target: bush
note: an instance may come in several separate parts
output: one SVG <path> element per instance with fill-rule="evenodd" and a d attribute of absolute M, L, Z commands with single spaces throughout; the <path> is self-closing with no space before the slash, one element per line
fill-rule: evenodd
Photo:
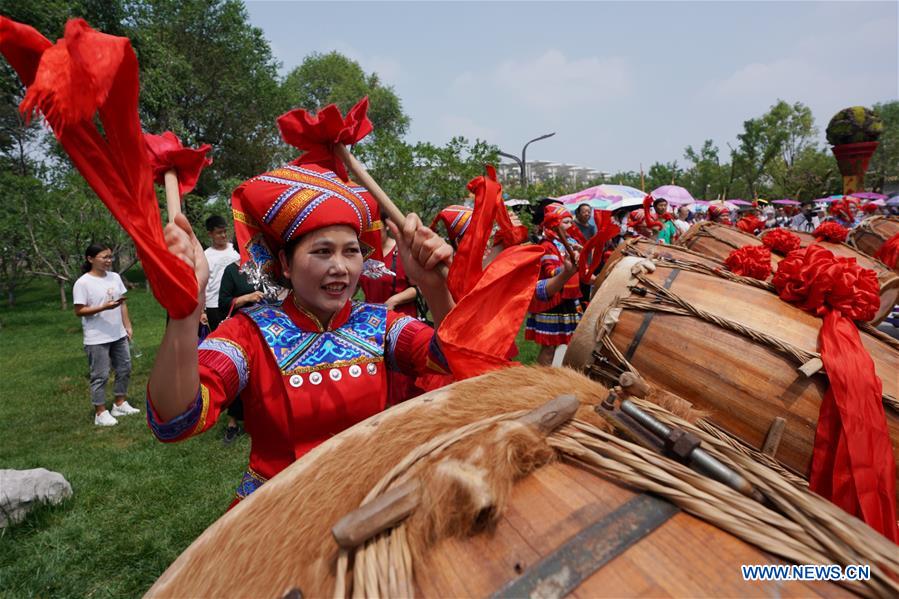
<path fill-rule="evenodd" d="M 843 109 L 834 116 L 829 123 L 826 130 L 826 136 L 829 143 L 833 145 L 838 145 L 852 143 L 877 141 L 884 129 L 883 123 L 878 113 L 870 109 L 860 106 Z"/>

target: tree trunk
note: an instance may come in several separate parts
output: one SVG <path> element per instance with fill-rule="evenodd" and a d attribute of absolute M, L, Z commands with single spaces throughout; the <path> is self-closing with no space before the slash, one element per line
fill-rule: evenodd
<path fill-rule="evenodd" d="M 66 281 L 60 278 L 58 281 L 60 293 L 61 309 L 64 311 L 68 309 L 66 290 Z"/>
<path fill-rule="evenodd" d="M 15 306 L 15 293 L 14 288 L 10 287 L 7 291 L 7 297 L 8 307 L 12 308 L 13 307 Z"/>

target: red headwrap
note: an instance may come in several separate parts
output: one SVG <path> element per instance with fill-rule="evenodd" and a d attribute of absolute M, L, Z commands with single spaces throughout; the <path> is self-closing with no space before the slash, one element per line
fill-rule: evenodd
<path fill-rule="evenodd" d="M 723 224 L 730 225 L 730 219 L 727 217 L 728 211 L 726 207 L 715 205 L 713 204 L 708 207 L 708 213 L 709 220 Z"/>
<path fill-rule="evenodd" d="M 644 224 L 644 212 L 641 210 L 632 210 L 628 215 L 627 226 L 630 228 L 635 228 Z"/>
<path fill-rule="evenodd" d="M 549 230 L 554 229 L 560 225 L 565 218 L 569 218 L 572 216 L 563 205 L 559 203 L 550 203 L 544 206 L 544 215 L 543 224 L 544 230 Z"/>
<path fill-rule="evenodd" d="M 894 542 L 899 542 L 895 502 L 895 464 L 882 401 L 882 384 L 875 371 L 873 361 L 864 346 L 853 320 L 866 321 L 874 317 L 879 307 L 879 288 L 876 272 L 858 266 L 854 258 L 837 257 L 822 246 L 814 244 L 791 254 L 780 262 L 772 282 L 782 299 L 824 319 L 817 343 L 830 384 L 820 408 L 809 482 L 810 488 L 848 512 L 861 518 L 870 526 Z"/>
<path fill-rule="evenodd" d="M 107 35 L 93 30 L 83 19 L 72 19 L 66 24 L 65 36 L 54 45 L 31 27 L 0 17 L 0 49 L 28 89 L 20 108 L 26 114 L 38 108 L 47 119 L 60 143 L 84 178 L 134 242 L 141 263 L 157 301 L 176 319 L 184 318 L 196 310 L 198 291 L 193 270 L 168 250 L 162 231 L 160 211 L 153 185 L 153 177 L 137 111 L 138 95 L 138 63 L 128 38 Z M 96 113 L 102 126 L 102 136 L 93 120 Z"/>
<path fill-rule="evenodd" d="M 364 188 L 351 183 L 345 183 L 333 172 L 319 166 L 310 164 L 305 166 L 287 165 L 249 179 L 236 188 L 231 196 L 236 235 L 243 264 L 251 259 L 264 268 L 269 269 L 275 266 L 267 264 L 287 243 L 307 233 L 327 226 L 344 225 L 351 227 L 360 238 L 364 256 L 369 257 L 374 253 L 376 258 L 380 256 L 380 221 L 376 202 Z"/>
<path fill-rule="evenodd" d="M 430 225 L 431 229 L 436 231 L 439 224 L 443 223 L 447 232 L 447 236 L 451 242 L 458 244 L 469 227 L 473 213 L 473 209 L 462 205 L 450 205 L 439 212 L 432 221 Z"/>
<path fill-rule="evenodd" d="M 861 210 L 864 212 L 869 214 L 877 211 L 879 207 L 878 205 L 871 202 L 869 202 L 861 205 Z"/>

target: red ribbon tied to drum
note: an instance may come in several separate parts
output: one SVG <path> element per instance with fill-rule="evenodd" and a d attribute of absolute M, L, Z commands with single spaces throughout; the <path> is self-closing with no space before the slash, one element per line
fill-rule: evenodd
<path fill-rule="evenodd" d="M 882 384 L 876 373 L 873 361 L 862 343 L 855 321 L 867 321 L 874 317 L 879 307 L 879 289 L 876 272 L 858 266 L 854 258 L 837 257 L 824 247 L 813 244 L 791 254 L 780 262 L 772 282 L 782 299 L 824 319 L 818 338 L 818 347 L 829 382 L 819 413 L 809 480 L 810 488 L 848 512 L 859 517 L 894 543 L 899 541 L 896 519 L 895 494 L 895 463 L 882 400 Z"/>
<path fill-rule="evenodd" d="M 764 233 L 761 238 L 763 244 L 772 250 L 772 251 L 781 255 L 786 255 L 795 250 L 801 248 L 801 240 L 798 235 L 782 228 L 777 228 Z"/>
<path fill-rule="evenodd" d="M 332 104 L 321 109 L 314 115 L 304 109 L 294 109 L 279 117 L 277 120 L 283 141 L 305 152 L 293 162 L 298 165 L 314 163 L 333 171 L 343 180 L 348 180 L 348 173 L 342 160 L 335 155 L 334 146 L 338 144 L 353 145 L 369 134 L 373 129 L 371 121 L 367 118 L 368 97 L 364 97 L 343 116 L 337 106 Z"/>
<path fill-rule="evenodd" d="M 763 245 L 761 246 L 746 246 L 733 250 L 725 260 L 725 264 L 730 271 L 740 276 L 749 277 L 761 280 L 765 280 L 771 275 L 771 252 L 769 248 Z"/>
<path fill-rule="evenodd" d="M 844 242 L 848 236 L 848 229 L 836 222 L 831 221 L 820 224 L 812 233 L 816 239 L 835 243 Z"/>
<path fill-rule="evenodd" d="M 195 187 L 201 171 L 213 162 L 207 155 L 211 148 L 210 144 L 205 144 L 196 149 L 183 146 L 181 141 L 172 131 L 167 131 L 160 135 L 144 133 L 150 164 L 154 174 L 154 179 L 157 184 L 164 185 L 164 174 L 170 170 L 175 170 L 178 179 L 179 193 L 182 197 L 191 192 Z"/>
<path fill-rule="evenodd" d="M 899 263 L 899 232 L 889 239 L 879 248 L 875 254 L 875 257 L 879 259 L 892 269 L 895 269 Z"/>

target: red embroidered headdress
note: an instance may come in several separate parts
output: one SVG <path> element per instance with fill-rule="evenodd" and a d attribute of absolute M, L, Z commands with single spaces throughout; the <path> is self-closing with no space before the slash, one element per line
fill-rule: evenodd
<path fill-rule="evenodd" d="M 549 229 L 553 229 L 561 224 L 564 219 L 571 217 L 570 213 L 561 203 L 549 203 L 544 208 L 544 215 L 543 226 L 545 230 Z"/>
<path fill-rule="evenodd" d="M 469 227 L 473 213 L 473 209 L 460 205 L 452 205 L 443 209 L 438 213 L 430 224 L 430 228 L 436 231 L 437 226 L 442 222 L 446 229 L 449 240 L 454 243 L 458 243 Z"/>

